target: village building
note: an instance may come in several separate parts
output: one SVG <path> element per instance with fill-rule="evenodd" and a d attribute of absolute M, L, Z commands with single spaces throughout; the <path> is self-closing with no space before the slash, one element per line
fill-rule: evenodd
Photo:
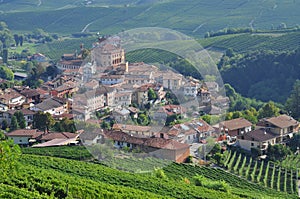
<path fill-rule="evenodd" d="M 290 116 L 283 114 L 284 115 L 275 116 L 277 117 L 265 118 L 261 119 L 257 124 L 257 127 L 261 127 L 269 129 L 270 131 L 276 135 L 277 135 L 276 142 L 277 143 L 285 143 L 291 139 L 299 130 L 299 122 Z"/>

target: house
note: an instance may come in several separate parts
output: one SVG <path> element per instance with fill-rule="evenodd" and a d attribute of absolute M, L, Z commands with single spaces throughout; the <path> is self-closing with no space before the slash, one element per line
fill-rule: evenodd
<path fill-rule="evenodd" d="M 65 99 L 53 97 L 54 98 L 49 98 L 31 108 L 31 110 L 36 111 L 34 112 L 42 111 L 43 113 L 47 113 L 47 112 L 51 114 L 52 115 L 60 115 L 66 112 L 68 108 L 67 100 Z"/>
<path fill-rule="evenodd" d="M 0 94 L 0 102 L 3 106 L 4 109 L 20 109 L 25 101 L 25 97 L 24 96 L 13 89 L 7 89 L 3 91 Z M 7 108 L 4 107 L 6 106 Z"/>
<path fill-rule="evenodd" d="M 252 123 L 247 120 L 243 118 L 238 118 L 230 120 L 229 120 L 219 123 L 219 128 L 218 130 L 227 134 L 232 137 L 237 137 L 235 136 L 241 135 L 250 131 L 251 131 L 252 125 Z"/>
<path fill-rule="evenodd" d="M 183 84 L 183 75 L 174 72 L 170 70 L 166 70 L 168 71 L 160 71 L 155 74 L 155 78 L 156 82 L 157 82 L 163 85 L 163 87 L 174 91 L 179 90 Z"/>
<path fill-rule="evenodd" d="M 26 102 L 28 103 L 32 103 L 35 104 L 40 103 L 41 99 L 40 98 L 40 93 L 35 89 L 26 88 L 22 90 L 21 89 L 20 94 L 21 94 L 26 98 Z"/>
<path fill-rule="evenodd" d="M 170 160 L 177 162 L 183 162 L 189 157 L 190 153 L 190 149 L 188 144 L 180 143 L 174 140 L 170 139 L 166 139 L 158 137 L 150 138 L 141 138 L 130 135 L 121 131 L 105 131 L 104 133 L 107 139 L 113 140 L 115 148 L 122 148 L 127 147 L 130 149 L 138 149 L 142 151 L 147 153 L 152 156 L 158 158 Z"/>
<path fill-rule="evenodd" d="M 29 57 L 29 61 L 45 62 L 47 61 L 47 57 L 44 55 L 40 53 L 35 53 L 37 54 L 33 54 L 33 55 Z"/>
<path fill-rule="evenodd" d="M 31 145 L 37 141 L 41 136 L 44 132 L 41 132 L 36 129 L 20 129 L 7 133 L 6 134 L 6 135 L 8 138 L 13 140 L 15 144 L 17 144 L 25 146 Z"/>
<path fill-rule="evenodd" d="M 130 118 L 130 111 L 124 108 L 122 109 L 117 109 L 112 112 L 114 118 L 118 123 L 122 123 L 126 121 Z"/>
<path fill-rule="evenodd" d="M 95 130 L 97 131 L 85 131 L 82 133 L 81 133 L 79 137 L 81 141 L 81 143 L 85 145 L 86 146 L 88 146 L 96 144 L 103 143 L 104 139 L 103 133 L 100 133 L 102 132 Z"/>
<path fill-rule="evenodd" d="M 115 105 L 114 102 L 115 89 L 108 87 L 102 86 L 100 87 L 99 87 L 94 90 L 89 90 L 85 92 L 82 94 L 77 94 L 73 96 L 73 108 L 76 107 L 76 109 L 82 109 L 82 108 L 86 109 L 90 112 L 92 112 L 105 107 L 107 106 L 111 107 Z"/>
<path fill-rule="evenodd" d="M 34 112 L 28 109 L 22 109 L 18 110 L 9 110 L 5 112 L 0 113 L 0 121 L 6 120 L 8 123 L 9 124 L 11 123 L 11 119 L 15 112 L 19 111 L 23 113 L 25 121 L 26 121 L 26 127 L 28 127 L 32 126 L 33 122 L 33 118 L 36 113 L 37 112 Z"/>
<path fill-rule="evenodd" d="M 60 98 L 64 98 L 70 96 L 74 93 L 78 91 L 77 83 L 74 81 L 70 81 L 70 80 L 66 82 L 65 82 L 61 85 L 57 87 L 52 89 L 50 92 L 51 96 L 59 97 Z"/>
<path fill-rule="evenodd" d="M 117 106 L 123 107 L 127 107 L 131 104 L 132 100 L 132 92 L 130 91 L 119 91 L 121 92 L 116 92 L 116 94 L 114 96 L 114 105 Z"/>
<path fill-rule="evenodd" d="M 100 84 L 105 85 L 113 85 L 118 84 L 123 82 L 125 77 L 123 76 L 125 75 L 104 75 L 102 76 L 101 76 L 100 80 Z"/>
<path fill-rule="evenodd" d="M 199 85 L 200 87 L 199 83 L 189 82 L 187 82 L 187 83 L 183 85 L 183 91 L 185 96 L 190 96 L 195 97 L 197 96 Z"/>
<path fill-rule="evenodd" d="M 149 126 L 140 126 L 136 125 L 122 124 L 114 124 L 112 128 L 114 130 L 118 130 L 126 133 L 130 135 L 138 136 L 149 137 L 154 136 L 154 132 L 151 132 L 151 127 Z"/>
<path fill-rule="evenodd" d="M 271 132 L 277 135 L 276 143 L 284 143 L 288 141 L 289 139 L 293 137 L 293 135 L 299 131 L 299 122 L 292 118 L 292 117 L 285 114 L 277 116 L 276 117 L 266 118 L 261 119 L 257 124 L 258 127 L 262 127 L 270 129 Z"/>
<path fill-rule="evenodd" d="M 41 137 L 37 140 L 42 143 L 45 142 L 56 139 L 62 139 L 60 140 L 64 139 L 66 140 L 67 139 L 76 138 L 80 135 L 76 133 L 64 132 L 49 132 L 41 135 Z"/>
<path fill-rule="evenodd" d="M 276 144 L 276 138 L 279 136 L 272 132 L 267 128 L 260 128 L 255 130 L 247 132 L 241 135 L 237 136 L 237 144 L 242 148 L 246 150 L 251 151 L 251 148 L 255 148 L 259 149 L 263 152 L 264 151 L 268 148 L 269 145 L 273 145 Z"/>

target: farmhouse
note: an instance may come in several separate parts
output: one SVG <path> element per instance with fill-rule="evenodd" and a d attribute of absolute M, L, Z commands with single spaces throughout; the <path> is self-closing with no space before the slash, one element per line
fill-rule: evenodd
<path fill-rule="evenodd" d="M 179 162 L 183 162 L 187 159 L 190 154 L 189 144 L 180 143 L 174 140 L 161 138 L 155 137 L 157 138 L 139 138 L 120 131 L 108 131 L 104 133 L 106 137 L 114 141 L 114 146 L 117 148 L 121 148 L 128 147 L 129 149 L 133 149 L 137 148 L 144 152 L 148 153 L 155 157 L 174 161 Z"/>
<path fill-rule="evenodd" d="M 292 118 L 292 117 L 285 114 L 274 117 L 268 118 L 264 118 L 259 121 L 257 125 L 259 127 L 263 127 L 267 128 L 273 133 L 277 135 L 276 142 L 277 143 L 286 143 L 289 139 L 293 137 L 294 134 L 298 132 L 299 128 L 299 122 Z"/>

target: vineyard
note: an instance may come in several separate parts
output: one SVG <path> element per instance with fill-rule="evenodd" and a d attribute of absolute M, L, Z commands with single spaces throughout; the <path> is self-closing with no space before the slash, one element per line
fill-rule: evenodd
<path fill-rule="evenodd" d="M 74 147 L 66 146 L 62 146 L 58 147 L 54 147 L 34 148 L 29 147 L 23 148 L 21 148 L 23 154 L 29 154 L 45 156 L 57 157 L 69 159 L 78 160 L 90 160 L 94 158 L 92 156 L 90 152 L 83 146 L 72 146 Z"/>
<path fill-rule="evenodd" d="M 67 39 L 60 41 L 55 41 L 51 43 L 43 44 L 36 47 L 36 51 L 41 53 L 44 54 L 51 59 L 56 61 L 60 59 L 63 54 L 70 53 L 75 53 L 75 51 L 80 52 L 80 44 L 83 44 L 85 48 L 89 49 L 92 47 L 92 43 L 96 41 L 97 39 L 94 37 L 87 37 L 89 38 L 71 39 Z"/>
<path fill-rule="evenodd" d="M 251 157 L 245 155 L 239 154 L 235 151 L 230 151 L 230 152 L 224 164 L 228 171 L 236 175 L 243 177 L 243 179 L 259 184 L 264 187 L 267 187 L 279 191 L 285 192 L 296 195 L 298 193 L 297 180 L 297 170 L 293 168 L 292 169 L 281 167 L 272 162 L 264 161 L 260 161 L 256 160 Z"/>
<path fill-rule="evenodd" d="M 140 174 L 134 174 L 114 169 L 98 164 L 87 162 L 52 157 L 31 155 L 23 154 L 19 161 L 16 171 L 10 173 L 9 178 L 0 178 L 0 198 L 116 198 L 200 198 L 261 198 L 265 197 L 274 198 L 297 198 L 293 195 L 276 191 L 254 183 L 249 182 L 236 176 L 217 168 L 202 167 L 184 164 L 171 164 L 165 166 L 163 172 L 166 177 L 162 178 L 155 174 L 156 171 Z M 230 187 L 229 191 L 222 191 L 218 188 L 207 188 L 204 186 L 196 186 L 194 181 L 195 177 L 200 175 L 212 181 L 210 182 L 223 180 Z"/>
<path fill-rule="evenodd" d="M 300 167 L 300 154 L 296 155 L 289 155 L 286 159 L 281 162 L 280 163 L 281 166 L 285 168 L 292 169 L 299 169 Z"/>
<path fill-rule="evenodd" d="M 230 35 L 221 36 L 199 40 L 199 43 L 205 47 L 210 47 L 222 49 L 228 49 L 230 48 L 237 52 L 241 53 L 253 50 L 272 50 L 277 51 L 294 50 L 298 48 L 300 43 L 300 32 L 294 32 L 290 33 L 281 34 L 283 33 L 275 34 L 277 33 L 271 34 L 252 34 L 248 33 L 244 34 Z"/>

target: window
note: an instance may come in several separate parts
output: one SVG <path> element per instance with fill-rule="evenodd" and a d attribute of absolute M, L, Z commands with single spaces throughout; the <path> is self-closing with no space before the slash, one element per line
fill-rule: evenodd
<path fill-rule="evenodd" d="M 251 143 L 251 146 L 254 146 L 254 143 Z"/>

